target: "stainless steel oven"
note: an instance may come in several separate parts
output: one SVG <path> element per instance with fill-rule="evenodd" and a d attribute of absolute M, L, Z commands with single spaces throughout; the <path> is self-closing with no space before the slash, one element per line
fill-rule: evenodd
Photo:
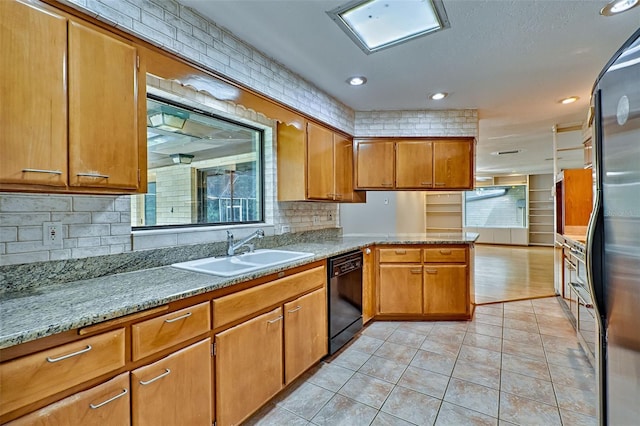
<path fill-rule="evenodd" d="M 328 302 L 329 313 L 328 317 L 329 327 L 329 354 L 333 354 L 343 346 L 363 327 L 362 314 L 362 274 L 363 256 L 361 251 L 355 251 L 328 259 L 328 279 L 329 283 Z"/>

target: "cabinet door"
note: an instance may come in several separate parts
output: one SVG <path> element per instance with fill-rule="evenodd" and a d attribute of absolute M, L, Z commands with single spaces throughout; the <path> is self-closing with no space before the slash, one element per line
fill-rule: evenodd
<path fill-rule="evenodd" d="M 315 199 L 334 200 L 333 139 L 333 132 L 328 129 L 315 125 L 312 123 L 308 123 L 307 128 L 307 198 L 311 199 Z"/>
<path fill-rule="evenodd" d="M 109 381 L 85 391 L 73 395 L 27 415 L 7 424 L 7 426 L 30 426 L 63 425 L 68 424 L 88 426 L 124 426 L 130 424 L 130 411 L 129 372 L 120 375 Z"/>
<path fill-rule="evenodd" d="M 220 425 L 238 425 L 283 388 L 283 367 L 282 358 L 283 336 L 282 307 L 267 313 L 217 334 L 215 338 L 217 352 L 216 357 L 216 422 Z"/>
<path fill-rule="evenodd" d="M 211 340 L 208 338 L 170 355 L 152 364 L 137 369 L 131 372 L 132 404 L 132 417 L 134 426 L 139 425 L 197 425 L 208 426 L 212 424 L 211 405 L 212 384 L 211 371 Z"/>
<path fill-rule="evenodd" d="M 461 140 L 433 141 L 434 168 L 434 189 L 468 189 L 473 188 L 473 178 L 472 173 L 473 167 L 473 139 L 465 139 Z"/>
<path fill-rule="evenodd" d="M 376 313 L 375 302 L 375 276 L 374 257 L 373 250 L 368 247 L 363 249 L 363 269 L 362 273 L 363 285 L 363 294 L 362 298 L 363 304 L 363 311 L 362 315 L 364 324 L 368 323 Z"/>
<path fill-rule="evenodd" d="M 396 188 L 411 189 L 425 189 L 433 187 L 433 149 L 431 141 L 422 141 L 400 140 L 396 142 Z"/>
<path fill-rule="evenodd" d="M 425 265 L 424 270 L 424 314 L 464 314 L 468 313 L 469 307 L 469 300 L 467 278 L 467 265 L 436 265 L 438 266 Z"/>
<path fill-rule="evenodd" d="M 392 189 L 394 186 L 394 141 L 361 141 L 357 143 L 356 158 L 357 169 L 356 186 L 361 189 Z"/>
<path fill-rule="evenodd" d="M 423 288 L 422 279 L 422 265 L 394 265 L 382 264 L 379 268 L 378 305 L 380 314 L 422 314 L 422 292 Z"/>
<path fill-rule="evenodd" d="M 335 181 L 334 198 L 338 201 L 354 201 L 353 182 L 353 146 L 352 141 L 344 137 L 338 135 L 334 135 L 334 169 Z"/>
<path fill-rule="evenodd" d="M 63 17 L 30 4 L 3 0 L 0 4 L 0 14 L 2 21 L 0 28 L 0 91 L 0 127 L 2 133 L 0 147 L 0 183 L 34 184 L 63 187 L 67 184 L 67 113 L 66 90 L 67 20 Z"/>
<path fill-rule="evenodd" d="M 69 184 L 73 187 L 95 187 L 118 188 L 135 190 L 139 186 L 138 125 L 144 125 L 138 121 L 138 103 L 145 99 L 138 99 L 137 52 L 133 46 L 88 26 L 70 20 L 69 28 Z"/>
<path fill-rule="evenodd" d="M 328 330 L 326 289 L 322 288 L 299 298 L 284 305 L 284 312 L 285 320 L 284 324 L 285 376 L 285 384 L 289 384 L 315 363 L 328 353 Z"/>

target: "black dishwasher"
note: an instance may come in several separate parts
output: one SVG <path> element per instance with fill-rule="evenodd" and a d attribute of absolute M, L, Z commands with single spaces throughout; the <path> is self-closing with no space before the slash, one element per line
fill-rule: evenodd
<path fill-rule="evenodd" d="M 363 327 L 362 314 L 362 272 L 363 256 L 360 251 L 354 251 L 328 259 L 328 279 L 329 283 L 328 302 L 329 313 L 328 317 L 329 325 L 329 354 L 333 354 L 348 342 Z"/>

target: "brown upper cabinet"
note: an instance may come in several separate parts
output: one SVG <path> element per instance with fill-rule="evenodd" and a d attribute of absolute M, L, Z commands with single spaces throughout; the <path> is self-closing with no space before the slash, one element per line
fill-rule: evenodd
<path fill-rule="evenodd" d="M 299 201 L 303 200 L 345 202 L 365 202 L 365 192 L 354 192 L 353 187 L 353 148 L 351 139 L 341 134 L 314 123 L 306 122 L 302 129 L 296 126 L 279 123 L 278 128 L 277 152 L 278 192 L 278 201 Z"/>
<path fill-rule="evenodd" d="M 145 73 L 140 71 L 137 50 L 131 43 L 96 27 L 34 2 L 27 4 L 16 1 L 2 1 L 0 11 L 6 22 L 0 27 L 0 47 L 3 52 L 3 62 L 10 65 L 0 67 L 3 97 L 1 119 L 4 137 L 0 150 L 0 190 L 15 191 L 111 193 L 146 192 Z"/>
<path fill-rule="evenodd" d="M 355 141 L 356 169 L 356 188 L 375 190 L 391 189 L 406 190 L 437 190 L 472 189 L 474 181 L 475 138 L 470 137 L 449 137 L 445 138 L 381 138 L 361 139 Z"/>

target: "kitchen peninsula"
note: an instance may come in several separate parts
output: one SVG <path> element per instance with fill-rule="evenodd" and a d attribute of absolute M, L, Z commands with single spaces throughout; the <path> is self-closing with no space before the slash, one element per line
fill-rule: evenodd
<path fill-rule="evenodd" d="M 106 400 L 129 386 L 113 383 L 122 375 L 131 374 L 131 398 L 141 400 L 132 405 L 134 411 L 145 408 L 147 383 L 166 373 L 158 382 L 168 383 L 180 375 L 185 382 L 177 386 L 189 396 L 191 384 L 209 390 L 207 400 L 216 401 L 215 408 L 193 416 L 195 424 L 209 424 L 215 418 L 219 424 L 233 424 L 247 417 L 326 354 L 326 258 L 356 249 L 364 251 L 363 306 L 365 320 L 402 318 L 469 319 L 473 313 L 473 247 L 478 234 L 452 233 L 448 234 L 426 234 L 410 237 L 338 237 L 293 243 L 280 248 L 314 253 L 311 257 L 248 274 L 224 278 L 164 266 L 74 282 L 35 286 L 5 293 L 0 302 L 0 345 L 3 407 L 0 420 L 5 422 L 27 414 L 36 415 L 44 407 L 62 402 L 105 385 L 111 390 L 103 391 Z M 231 342 L 243 342 L 243 333 L 250 337 L 253 324 L 271 324 L 256 335 L 269 340 L 260 344 L 273 345 L 279 353 L 287 342 L 287 333 L 293 326 L 282 329 L 282 315 L 286 324 L 291 324 L 288 313 L 306 305 L 313 314 L 305 317 L 313 325 L 302 328 L 312 330 L 315 318 L 317 331 L 308 342 L 322 341 L 318 348 L 289 378 L 278 372 L 273 387 L 246 398 L 253 402 L 237 408 L 229 398 L 225 383 L 238 380 L 239 373 L 221 360 L 236 360 L 238 348 Z M 294 348 L 292 353 L 273 358 L 279 368 L 266 375 L 297 363 L 299 348 Z M 152 421 L 155 417 L 134 412 L 130 416 Z M 72 359 L 73 371 L 65 372 L 64 359 Z M 35 366 L 40 372 L 37 378 L 25 377 Z M 204 409 L 185 403 L 183 411 Z M 254 384 L 261 372 L 249 373 Z M 52 366 L 59 367 L 53 375 L 46 373 Z M 264 354 L 263 349 L 253 348 L 256 355 Z M 202 365 L 196 371 L 187 365 Z M 173 376 L 166 371 L 183 371 Z"/>

